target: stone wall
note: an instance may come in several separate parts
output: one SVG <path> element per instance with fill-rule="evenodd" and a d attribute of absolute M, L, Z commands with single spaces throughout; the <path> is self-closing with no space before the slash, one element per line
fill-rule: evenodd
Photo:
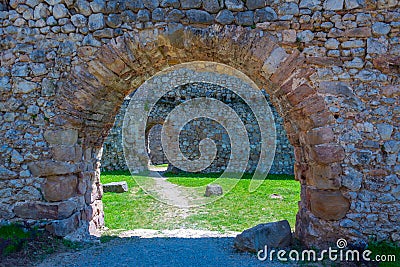
<path fill-rule="evenodd" d="M 256 119 L 246 105 L 237 95 L 236 97 L 228 90 L 224 90 L 215 86 L 204 84 L 190 84 L 181 87 L 169 92 L 167 96 L 160 99 L 157 104 L 152 110 L 148 120 L 148 124 L 162 123 L 173 108 L 188 99 L 199 97 L 209 97 L 217 99 L 227 104 L 240 114 L 247 128 L 251 145 L 251 156 L 246 171 L 251 172 L 255 170 L 258 163 L 260 150 L 260 133 Z M 226 132 L 216 123 L 199 119 L 195 119 L 192 123 L 185 127 L 180 138 L 181 147 L 183 154 L 190 158 L 194 159 L 199 157 L 199 151 L 198 149 L 199 141 L 205 138 L 209 138 L 216 141 L 218 152 L 217 157 L 211 166 L 207 168 L 204 172 L 220 172 L 224 170 L 230 157 L 230 142 L 229 137 Z M 114 125 L 104 143 L 101 165 L 102 170 L 127 170 L 122 145 L 121 128 L 126 109 L 129 103 L 130 98 L 124 100 L 124 103 L 116 118 Z M 274 161 L 271 167 L 270 173 L 277 174 L 293 174 L 294 158 L 293 149 L 288 140 L 283 125 L 283 121 L 272 105 L 270 104 L 275 121 L 276 135 L 276 148 Z M 162 150 L 161 139 L 161 128 L 160 130 L 149 137 L 148 150 L 149 156 L 152 164 L 158 164 L 169 163 Z M 264 95 L 268 100 L 268 95 L 263 91 Z"/>
<path fill-rule="evenodd" d="M 0 165 L 0 217 L 2 221 L 21 221 L 40 224 L 60 236 L 77 234 L 76 230 L 94 232 L 103 225 L 102 192 L 100 173 L 101 148 L 124 98 L 153 75 L 174 65 L 192 61 L 211 61 L 226 64 L 244 73 L 271 96 L 271 101 L 282 118 L 290 142 L 294 147 L 296 179 L 301 183 L 302 190 L 295 235 L 308 245 L 321 245 L 343 236 L 353 243 L 372 238 L 400 242 L 400 170 L 399 91 L 400 21 L 399 2 L 395 0 L 296 0 L 292 1 L 236 0 L 215 1 L 165 0 L 114 1 L 26 0 L 12 0 L 0 13 L 1 56 L 0 81 L 0 135 L 2 139 Z"/>

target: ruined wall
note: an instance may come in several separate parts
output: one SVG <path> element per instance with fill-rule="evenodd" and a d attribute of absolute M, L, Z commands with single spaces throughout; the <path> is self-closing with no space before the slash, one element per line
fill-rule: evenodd
<path fill-rule="evenodd" d="M 0 150 L 0 217 L 2 221 L 39 222 L 57 235 L 64 236 L 89 229 L 92 233 L 103 224 L 99 164 L 101 157 L 101 148 L 124 97 L 157 72 L 183 62 L 199 60 L 221 62 L 242 71 L 271 95 L 271 101 L 284 121 L 289 140 L 294 147 L 296 179 L 301 182 L 302 192 L 295 234 L 308 245 L 317 245 L 343 236 L 352 241 L 366 240 L 371 236 L 379 240 L 400 241 L 400 172 L 399 89 L 400 23 L 399 2 L 395 0 L 296 0 L 292 1 L 236 0 L 215 1 L 167 0 L 110 1 L 30 0 L 11 0 L 9 10 L 0 11 L 1 58 L 0 77 L 0 135 L 2 139 Z"/>
<path fill-rule="evenodd" d="M 243 121 L 250 130 L 248 133 L 251 144 L 251 156 L 248 163 L 247 172 L 254 172 L 258 163 L 260 150 L 260 131 L 255 117 L 250 115 L 252 114 L 251 110 L 246 109 L 246 104 L 239 98 L 234 98 L 231 90 L 223 90 L 211 85 L 208 89 L 202 86 L 193 85 L 182 86 L 174 91 L 168 93 L 168 96 L 161 99 L 153 109 L 148 120 L 149 125 L 156 123 L 162 123 L 173 108 L 188 99 L 199 97 L 210 97 L 222 101 L 230 106 L 239 114 L 246 114 L 246 116 L 242 116 Z M 200 139 L 209 138 L 216 141 L 218 148 L 217 159 L 203 172 L 220 172 L 224 170 L 230 157 L 230 142 L 228 134 L 215 122 L 207 122 L 200 119 L 196 119 L 184 129 L 180 137 L 181 147 L 184 154 L 189 158 L 199 158 L 199 152 L 198 147 Z M 117 116 L 114 125 L 104 143 L 101 165 L 101 170 L 127 170 L 122 145 L 121 128 L 126 109 L 129 103 L 129 99 L 126 99 Z M 278 174 L 293 174 L 294 157 L 293 148 L 288 141 L 286 132 L 283 126 L 283 120 L 270 103 L 275 121 L 276 137 L 276 148 L 274 160 L 269 173 Z M 152 164 L 158 164 L 169 163 L 162 150 L 161 141 L 161 130 L 149 137 L 149 156 Z M 266 98 L 268 97 L 264 91 Z"/>

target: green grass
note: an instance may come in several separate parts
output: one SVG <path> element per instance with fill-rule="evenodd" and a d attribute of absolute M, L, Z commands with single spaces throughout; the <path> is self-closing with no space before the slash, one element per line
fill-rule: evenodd
<path fill-rule="evenodd" d="M 178 208 L 161 203 L 142 190 L 128 172 L 103 172 L 101 176 L 101 183 L 126 180 L 130 189 L 127 193 L 104 193 L 103 200 L 106 226 L 111 229 L 134 229 L 143 228 L 160 230 L 165 229 L 187 228 L 226 231 L 240 231 L 258 224 L 285 219 L 289 221 L 290 225 L 294 229 L 295 218 L 298 208 L 298 203 L 300 196 L 300 185 L 291 175 L 270 175 L 255 192 L 250 193 L 248 189 L 250 181 L 249 179 L 241 179 L 235 187 L 223 197 L 210 204 L 189 209 L 182 217 L 182 211 Z M 167 175 L 169 182 L 189 187 L 203 186 L 214 181 L 221 174 L 188 174 L 184 173 L 174 174 Z M 225 178 L 218 181 L 221 185 L 233 183 L 233 179 Z M 270 195 L 274 193 L 281 195 L 284 199 L 271 199 Z M 251 178 L 248 174 L 243 178 Z"/>
<path fill-rule="evenodd" d="M 372 251 L 372 256 L 371 254 L 370 258 L 373 259 L 378 255 L 386 255 L 386 256 L 390 255 L 394 255 L 396 260 L 395 262 L 380 262 L 379 265 L 381 267 L 395 267 L 400 266 L 399 264 L 400 260 L 400 247 L 395 245 L 396 244 L 385 242 L 386 241 L 380 242 L 371 241 L 368 246 L 368 250 Z"/>
<path fill-rule="evenodd" d="M 0 227 L 0 249 L 3 255 L 7 255 L 13 252 L 15 252 L 19 250 L 24 244 L 27 240 L 33 237 L 34 233 L 30 231 L 25 230 L 22 226 L 15 224 L 9 224 L 11 225 L 7 225 Z"/>

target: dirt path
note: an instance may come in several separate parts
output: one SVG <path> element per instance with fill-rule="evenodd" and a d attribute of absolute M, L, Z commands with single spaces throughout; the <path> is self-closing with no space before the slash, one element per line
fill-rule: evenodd
<path fill-rule="evenodd" d="M 57 254 L 50 257 L 37 266 L 42 267 L 69 266 L 83 267 L 104 266 L 110 267 L 115 266 L 132 266 L 136 267 L 153 266 L 191 266 L 202 267 L 239 266 L 243 267 L 250 266 L 294 266 L 277 262 L 260 262 L 255 255 L 247 253 L 240 253 L 234 250 L 233 246 L 234 236 L 237 233 L 229 233 L 221 234 L 216 232 L 184 229 L 178 230 L 163 231 L 149 230 L 137 230 L 121 233 L 121 238 L 117 238 L 106 243 L 95 245 L 87 249 L 81 251 Z"/>

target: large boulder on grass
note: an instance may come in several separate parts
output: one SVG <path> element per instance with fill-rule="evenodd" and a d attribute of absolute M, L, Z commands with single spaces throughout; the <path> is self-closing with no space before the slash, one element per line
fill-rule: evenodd
<path fill-rule="evenodd" d="M 291 244 L 292 238 L 291 229 L 289 224 L 287 220 L 281 220 L 283 221 L 274 222 L 270 223 L 260 224 L 244 231 L 240 234 L 236 236 L 234 244 L 235 248 L 242 251 L 257 252 L 265 248 L 266 245 L 269 248 L 283 248 L 287 247 Z"/>
<path fill-rule="evenodd" d="M 113 182 L 105 184 L 103 184 L 103 192 L 109 192 L 120 193 L 127 192 L 128 190 L 128 186 L 126 181 L 122 181 L 120 182 Z"/>
<path fill-rule="evenodd" d="M 213 196 L 218 196 L 223 194 L 223 190 L 221 186 L 217 184 L 210 184 L 206 186 L 205 196 L 208 197 L 215 195 Z"/>

